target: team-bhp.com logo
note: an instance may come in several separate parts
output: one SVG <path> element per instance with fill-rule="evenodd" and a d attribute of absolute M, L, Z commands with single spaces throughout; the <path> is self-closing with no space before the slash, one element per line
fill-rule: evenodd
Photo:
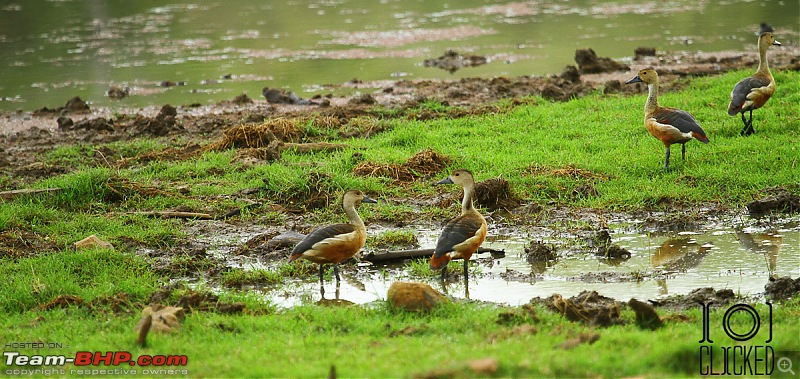
<path fill-rule="evenodd" d="M 784 354 L 776 354 L 773 348 L 768 344 L 772 342 L 773 333 L 772 324 L 772 303 L 767 302 L 768 310 L 766 322 L 762 324 L 762 317 L 753 306 L 745 304 L 735 304 L 728 308 L 721 320 L 721 326 L 726 336 L 711 333 L 709 310 L 711 303 L 703 304 L 703 337 L 700 341 L 700 375 L 742 375 L 749 376 L 772 375 L 776 368 L 780 373 L 795 375 L 792 369 L 792 359 Z M 756 339 L 763 326 L 765 337 Z M 729 339 L 724 342 L 719 339 L 725 340 L 725 336 Z"/>
<path fill-rule="evenodd" d="M 74 357 L 68 357 L 64 355 L 27 355 L 14 351 L 4 351 L 3 355 L 6 366 L 5 375 L 35 375 L 68 374 L 66 369 L 57 369 L 53 372 L 52 366 L 63 366 L 67 364 L 71 364 L 81 369 L 70 369 L 69 374 L 92 374 L 96 372 L 103 375 L 114 374 L 137 374 L 136 369 L 116 370 L 96 370 L 97 366 L 135 366 L 142 367 L 141 374 L 179 374 L 187 370 L 180 370 L 166 369 L 167 367 L 184 366 L 188 365 L 188 357 L 184 355 L 142 355 L 134 358 L 130 352 L 122 351 L 110 352 L 96 352 L 80 351 L 76 353 Z"/>

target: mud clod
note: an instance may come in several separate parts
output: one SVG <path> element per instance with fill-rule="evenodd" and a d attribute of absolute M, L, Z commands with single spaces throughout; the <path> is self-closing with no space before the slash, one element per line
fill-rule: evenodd
<path fill-rule="evenodd" d="M 119 100 L 124 98 L 128 96 L 130 92 L 128 88 L 124 88 L 116 86 L 111 86 L 106 92 L 106 96 L 113 99 Z"/>
<path fill-rule="evenodd" d="M 800 278 L 792 280 L 791 277 L 785 276 L 786 277 L 771 278 L 765 287 L 765 294 L 771 299 L 777 301 L 789 299 L 797 295 L 800 290 Z"/>
<path fill-rule="evenodd" d="M 775 194 L 766 197 L 762 199 L 753 201 L 747 204 L 748 211 L 751 217 L 762 217 L 771 213 L 783 213 L 787 214 L 800 212 L 800 196 L 783 189 L 777 189 Z"/>
<path fill-rule="evenodd" d="M 570 83 L 576 83 L 580 82 L 580 73 L 577 67 L 573 65 L 567 65 L 558 77 Z"/>
<path fill-rule="evenodd" d="M 558 257 L 556 250 L 552 247 L 540 241 L 531 241 L 528 246 L 524 248 L 526 260 L 530 263 L 546 262 L 549 261 L 556 260 Z"/>
<path fill-rule="evenodd" d="M 447 71 L 451 74 L 464 67 L 473 67 L 483 65 L 487 63 L 487 58 L 483 56 L 473 55 L 463 55 L 453 50 L 448 50 L 441 56 L 436 58 L 426 59 L 423 63 L 424 67 L 435 67 Z"/>
<path fill-rule="evenodd" d="M 297 97 L 294 93 L 279 89 L 264 87 L 262 90 L 262 94 L 265 98 L 270 104 L 284 104 L 305 105 L 309 105 L 313 104 L 311 101 Z"/>
<path fill-rule="evenodd" d="M 65 105 L 64 110 L 68 112 L 86 112 L 90 110 L 90 108 L 87 103 L 80 98 L 76 96 L 68 100 Z"/>
<path fill-rule="evenodd" d="M 491 211 L 499 209 L 504 209 L 509 210 L 518 207 L 522 203 L 520 199 L 513 195 L 508 181 L 502 178 L 491 178 L 476 184 L 475 189 L 475 199 L 478 205 L 486 208 Z"/>
<path fill-rule="evenodd" d="M 546 301 L 547 306 L 552 310 L 559 313 L 571 321 L 584 323 L 591 326 L 600 326 L 605 327 L 624 323 L 620 316 L 619 303 L 613 299 L 599 295 L 596 291 L 583 291 L 579 295 L 565 300 L 560 294 L 556 294 L 547 298 Z"/>
<path fill-rule="evenodd" d="M 652 330 L 659 328 L 663 326 L 663 322 L 654 308 L 651 304 L 639 301 L 633 297 L 628 303 L 628 306 L 633 309 L 636 315 L 636 323 L 640 328 Z"/>
<path fill-rule="evenodd" d="M 634 55 L 635 55 L 634 59 L 636 60 L 640 60 L 644 58 L 645 57 L 652 57 L 656 56 L 656 48 L 652 47 L 637 47 L 634 51 Z"/>
<path fill-rule="evenodd" d="M 669 297 L 665 299 L 654 302 L 655 306 L 662 308 L 677 310 L 695 309 L 701 307 L 705 304 L 711 303 L 711 307 L 715 308 L 724 306 L 732 302 L 736 297 L 735 293 L 729 289 L 725 289 L 717 291 L 710 287 L 696 289 L 685 295 L 677 295 Z"/>
<path fill-rule="evenodd" d="M 575 60 L 578 65 L 581 74 L 604 73 L 618 71 L 626 71 L 630 69 L 629 66 L 620 63 L 610 58 L 602 57 L 598 57 L 594 50 L 590 48 L 586 49 L 579 49 L 575 51 Z"/>

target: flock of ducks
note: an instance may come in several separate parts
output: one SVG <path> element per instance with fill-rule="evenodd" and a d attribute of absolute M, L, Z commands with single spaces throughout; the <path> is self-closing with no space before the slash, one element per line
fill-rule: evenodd
<path fill-rule="evenodd" d="M 378 203 L 359 190 L 348 190 L 343 197 L 343 208 L 350 222 L 319 227 L 296 245 L 290 255 L 289 262 L 303 258 L 320 265 L 319 278 L 323 284 L 323 264 L 333 264 L 337 285 L 340 280 L 338 264 L 353 257 L 364 246 L 366 239 L 366 228 L 355 208 L 362 203 Z M 461 258 L 464 262 L 463 269 L 464 281 L 468 279 L 468 261 L 484 241 L 487 233 L 487 224 L 484 218 L 474 207 L 475 182 L 473 174 L 467 170 L 460 169 L 454 171 L 446 178 L 435 184 L 455 184 L 463 187 L 463 194 L 461 214 L 447 222 L 442 231 L 430 261 L 430 269 L 441 270 L 441 279 L 445 278 L 448 264 L 452 259 Z M 674 144 L 682 144 L 682 159 L 685 159 L 685 143 L 693 139 L 706 143 L 710 140 L 695 118 L 687 112 L 674 108 L 660 106 L 658 102 L 658 74 L 654 68 L 645 68 L 626 83 L 642 82 L 648 84 L 648 95 L 644 109 L 644 124 L 650 134 L 662 141 L 667 149 L 663 170 L 669 166 L 670 146 Z M 731 93 L 731 100 L 727 110 L 730 116 L 741 115 L 744 126 L 741 136 L 753 135 L 752 112 L 765 104 L 775 91 L 776 83 L 769 69 L 766 53 L 769 46 L 780 45 L 771 31 L 760 33 L 758 41 L 759 65 L 756 73 L 738 82 Z M 744 118 L 749 111 L 749 119 Z"/>

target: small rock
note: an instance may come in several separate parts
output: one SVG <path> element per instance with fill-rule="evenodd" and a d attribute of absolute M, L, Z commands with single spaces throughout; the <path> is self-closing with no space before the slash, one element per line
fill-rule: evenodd
<path fill-rule="evenodd" d="M 106 241 L 102 240 L 95 235 L 90 236 L 85 238 L 75 243 L 74 244 L 74 249 L 79 250 L 93 248 L 109 249 L 113 249 L 113 245 Z"/>
<path fill-rule="evenodd" d="M 400 308 L 409 311 L 416 312 L 421 311 L 426 312 L 431 310 L 437 305 L 446 301 L 444 295 L 433 289 L 429 284 L 410 282 L 395 282 L 389 287 L 387 298 L 391 306 L 395 308 Z"/>

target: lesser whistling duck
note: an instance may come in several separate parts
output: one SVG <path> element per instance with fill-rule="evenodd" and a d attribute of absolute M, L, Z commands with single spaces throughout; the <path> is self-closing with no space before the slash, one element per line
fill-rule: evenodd
<path fill-rule="evenodd" d="M 447 222 L 439 238 L 433 255 L 430 262 L 430 269 L 435 270 L 442 269 L 442 279 L 445 278 L 447 265 L 452 258 L 464 258 L 464 279 L 468 278 L 468 262 L 472 254 L 476 252 L 486 237 L 487 231 L 487 224 L 484 218 L 473 206 L 473 200 L 475 189 L 475 182 L 472 172 L 461 169 L 454 171 L 446 178 L 435 184 L 457 184 L 463 188 L 462 210 L 460 215 Z"/>
<path fill-rule="evenodd" d="M 767 51 L 770 45 L 782 45 L 775 38 L 774 34 L 770 32 L 765 32 L 760 34 L 758 41 L 759 57 L 759 65 L 756 72 L 752 75 L 739 81 L 735 86 L 731 93 L 731 99 L 728 109 L 728 115 L 733 116 L 740 112 L 744 127 L 740 134 L 746 136 L 753 134 L 754 130 L 752 126 L 752 112 L 765 104 L 773 94 L 776 88 L 776 83 L 770 71 L 767 58 Z M 749 112 L 749 119 L 745 120 L 745 112 Z"/>
<path fill-rule="evenodd" d="M 336 281 L 340 281 L 338 269 L 338 264 L 352 257 L 364 246 L 366 239 L 366 228 L 355 208 L 362 203 L 376 203 L 378 202 L 358 190 L 348 190 L 343 197 L 343 207 L 350 223 L 333 224 L 318 228 L 308 235 L 295 246 L 289 258 L 289 263 L 299 258 L 303 258 L 320 265 L 319 276 L 321 282 L 323 282 L 323 264 L 333 264 Z"/>
<path fill-rule="evenodd" d="M 685 160 L 685 143 L 692 139 L 696 139 L 704 143 L 710 142 L 705 132 L 694 117 L 687 112 L 675 108 L 661 107 L 658 103 L 658 75 L 654 68 L 647 68 L 639 71 L 638 75 L 625 83 L 645 82 L 648 86 L 649 94 L 644 109 L 644 124 L 650 134 L 661 141 L 666 147 L 665 163 L 662 170 L 666 170 L 669 164 L 670 152 L 670 145 L 678 143 L 682 145 L 681 157 Z"/>

